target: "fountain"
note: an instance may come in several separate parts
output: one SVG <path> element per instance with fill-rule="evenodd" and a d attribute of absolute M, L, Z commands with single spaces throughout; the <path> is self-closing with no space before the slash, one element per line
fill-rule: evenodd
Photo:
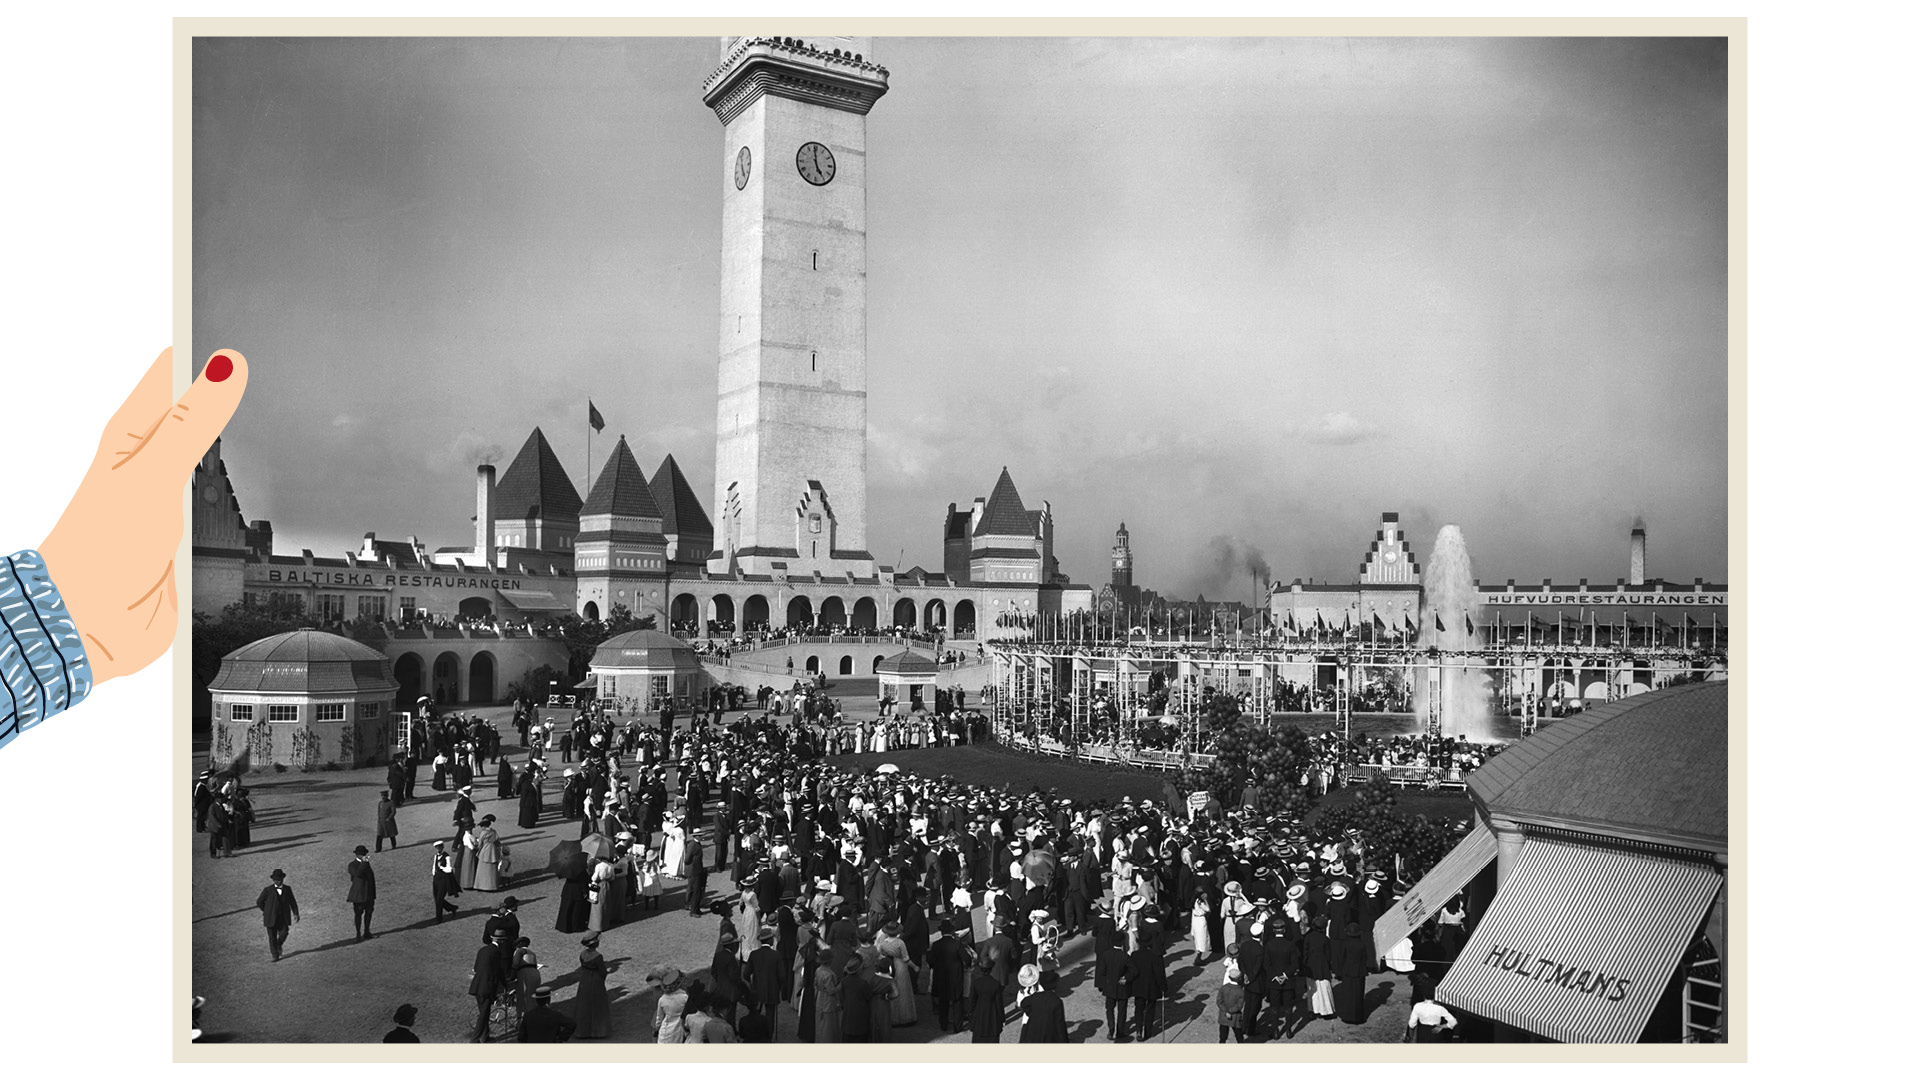
<path fill-rule="evenodd" d="M 1471 563 L 1460 528 L 1448 523 L 1438 532 L 1424 576 L 1419 646 L 1423 649 L 1438 647 L 1442 652 L 1480 649 L 1478 626 L 1469 632 L 1469 618 L 1478 619 L 1480 612 Z M 1474 742 L 1493 742 L 1490 683 L 1484 668 L 1462 668 L 1463 657 L 1454 657 L 1422 663 L 1415 667 L 1413 683 L 1416 715 L 1425 729 L 1433 723 L 1432 706 L 1436 697 L 1429 689 L 1430 680 L 1439 678 L 1440 728 L 1446 736 L 1463 736 Z"/>

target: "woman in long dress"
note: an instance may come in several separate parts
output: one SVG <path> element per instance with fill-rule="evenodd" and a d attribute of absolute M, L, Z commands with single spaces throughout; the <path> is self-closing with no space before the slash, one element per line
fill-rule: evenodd
<path fill-rule="evenodd" d="M 841 976 L 829 965 L 819 965 L 815 971 L 813 985 L 814 1042 L 821 1044 L 835 1044 L 843 1042 L 841 1010 Z"/>
<path fill-rule="evenodd" d="M 247 847 L 251 841 L 250 831 L 255 815 L 248 788 L 239 787 L 234 798 L 232 816 L 234 835 L 234 845 L 236 849 Z"/>
<path fill-rule="evenodd" d="M 644 856 L 640 873 L 640 905 L 642 909 L 659 910 L 661 897 L 664 891 L 663 876 L 661 866 L 661 856 L 658 851 L 648 850 Z"/>
<path fill-rule="evenodd" d="M 614 909 L 612 896 L 615 874 L 611 859 L 602 857 L 597 859 L 592 873 L 590 891 L 591 900 L 590 928 L 596 931 L 606 931 L 619 925 L 612 917 Z"/>
<path fill-rule="evenodd" d="M 448 758 L 444 752 L 439 752 L 433 760 L 433 775 L 430 786 L 437 791 L 447 791 L 447 774 Z"/>
<path fill-rule="evenodd" d="M 798 916 L 797 936 L 798 942 L 795 952 L 795 1002 L 798 1015 L 798 1037 L 801 1042 L 816 1042 L 817 1006 L 816 974 L 819 968 L 822 947 L 815 929 L 816 924 L 810 911 L 802 910 Z"/>
<path fill-rule="evenodd" d="M 510 798 L 515 792 L 515 773 L 510 763 L 503 758 L 498 763 L 498 769 L 497 798 L 503 800 Z"/>
<path fill-rule="evenodd" d="M 583 933 L 589 930 L 593 907 L 586 895 L 591 872 L 585 852 L 576 852 L 569 856 L 562 875 L 563 884 L 558 903 L 555 930 L 567 934 Z"/>
<path fill-rule="evenodd" d="M 875 947 L 882 957 L 891 961 L 891 976 L 894 990 L 889 1004 L 892 1027 L 909 1026 L 917 1022 L 913 970 L 906 943 L 900 935 L 901 927 L 899 923 L 890 921 L 876 936 Z"/>
<path fill-rule="evenodd" d="M 579 957 L 578 980 L 573 1019 L 577 1027 L 575 1037 L 586 1039 L 608 1037 L 611 1033 L 610 1001 L 606 989 L 607 965 L 605 959 L 597 949 L 599 934 L 593 932 L 583 939 L 583 948 Z"/>
<path fill-rule="evenodd" d="M 1202 883 L 1193 893 L 1191 917 L 1191 934 L 1194 944 L 1196 963 L 1205 963 L 1210 957 L 1213 951 L 1208 922 L 1208 918 L 1212 908 L 1211 890 L 1206 883 Z"/>
<path fill-rule="evenodd" d="M 474 889 L 478 866 L 478 848 L 477 827 L 468 829 L 460 838 L 458 855 L 460 866 L 460 884 L 462 889 Z"/>
<path fill-rule="evenodd" d="M 610 925 L 617 926 L 625 922 L 628 892 L 632 871 L 631 855 L 626 850 L 618 850 L 611 863 L 612 876 L 605 884 L 605 898 L 608 904 L 608 917 L 611 921 Z"/>
<path fill-rule="evenodd" d="M 677 968 L 666 966 L 650 974 L 648 981 L 660 987 L 654 1017 L 657 1044 L 679 1044 L 687 1041 L 683 1022 L 689 994 L 681 986 L 681 974 Z"/>
<path fill-rule="evenodd" d="M 517 941 L 512 964 L 522 1011 L 530 1010 L 533 1006 L 535 992 L 543 981 L 540 972 L 541 966 L 536 955 L 531 948 L 530 938 L 522 937 Z"/>
<path fill-rule="evenodd" d="M 540 771 L 528 766 L 521 774 L 519 789 L 519 810 L 518 823 L 521 828 L 528 829 L 537 827 L 539 817 L 544 808 L 541 777 Z M 509 767 L 505 761 L 501 763 L 503 771 Z"/>
<path fill-rule="evenodd" d="M 662 865 L 665 872 L 676 877 L 684 877 L 683 863 L 685 858 L 686 842 L 685 813 L 676 813 L 665 829 L 665 842 L 662 855 Z"/>
<path fill-rule="evenodd" d="M 743 964 L 757 945 L 762 922 L 762 915 L 757 893 L 749 889 L 744 889 L 742 897 L 742 909 L 738 924 L 739 939 L 737 950 L 737 957 Z"/>
<path fill-rule="evenodd" d="M 498 870 L 500 855 L 499 833 L 492 827 L 495 820 L 494 815 L 485 815 L 478 826 L 468 834 L 467 842 L 474 856 L 474 870 L 467 886 L 477 891 L 497 891 L 502 887 Z"/>

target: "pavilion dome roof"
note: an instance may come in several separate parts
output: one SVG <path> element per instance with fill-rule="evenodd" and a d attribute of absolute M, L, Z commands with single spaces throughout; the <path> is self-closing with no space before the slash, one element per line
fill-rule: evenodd
<path fill-rule="evenodd" d="M 690 668 L 698 665 L 698 658 L 691 646 L 681 639 L 658 630 L 644 629 L 631 631 L 614 636 L 597 647 L 590 662 L 591 668 Z"/>
<path fill-rule="evenodd" d="M 1467 789 L 1487 817 L 1722 853 L 1728 850 L 1728 682 L 1713 681 L 1654 691 L 1595 707 L 1576 719 L 1558 721 L 1496 755 L 1470 776 Z"/>
<path fill-rule="evenodd" d="M 933 658 L 908 650 L 880 660 L 875 670 L 882 674 L 933 674 L 938 672 L 938 664 Z"/>
<path fill-rule="evenodd" d="M 399 687 L 389 660 L 375 649 L 351 639 L 321 630 L 304 629 L 271 636 L 245 645 L 224 657 L 219 671 L 208 685 L 210 691 L 320 694 L 395 693 Z"/>

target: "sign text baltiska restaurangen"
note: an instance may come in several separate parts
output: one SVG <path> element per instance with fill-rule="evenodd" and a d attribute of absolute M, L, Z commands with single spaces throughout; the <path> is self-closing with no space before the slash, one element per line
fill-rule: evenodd
<path fill-rule="evenodd" d="M 274 583 L 379 587 L 486 588 L 497 590 L 515 590 L 523 587 L 518 579 L 510 577 L 478 577 L 425 574 L 404 574 L 345 571 L 330 571 L 278 570 L 268 571 L 267 582 Z"/>

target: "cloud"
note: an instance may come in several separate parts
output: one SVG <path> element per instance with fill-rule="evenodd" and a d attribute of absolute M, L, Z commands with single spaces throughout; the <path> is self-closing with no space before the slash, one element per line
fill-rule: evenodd
<path fill-rule="evenodd" d="M 331 421 L 331 426 L 335 428 L 344 428 L 354 426 L 357 422 L 356 418 L 344 413 L 333 417 Z"/>
<path fill-rule="evenodd" d="M 1332 411 L 1304 423 L 1298 423 L 1291 426 L 1290 433 L 1303 441 L 1323 445 L 1339 446 L 1350 445 L 1370 439 L 1380 434 L 1376 425 L 1362 421 L 1345 411 Z"/>

